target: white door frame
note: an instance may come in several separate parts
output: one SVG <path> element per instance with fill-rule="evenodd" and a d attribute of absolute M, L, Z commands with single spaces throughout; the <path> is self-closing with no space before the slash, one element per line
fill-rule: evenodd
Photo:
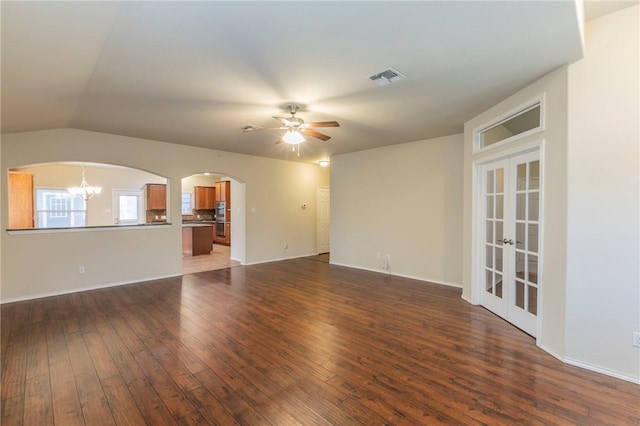
<path fill-rule="evenodd" d="M 479 305 L 482 303 L 482 296 L 484 291 L 480 274 L 483 273 L 482 256 L 481 252 L 484 248 L 483 236 L 484 230 L 484 220 L 481 209 L 483 193 L 480 172 L 486 164 L 532 152 L 538 151 L 540 160 L 540 177 L 541 181 L 540 190 L 541 196 L 539 202 L 540 215 L 539 230 L 539 256 L 538 260 L 539 276 L 539 283 L 544 283 L 543 267 L 544 239 L 544 204 L 545 184 L 544 171 L 545 167 L 544 156 L 544 139 L 539 139 L 512 149 L 504 150 L 494 154 L 492 153 L 472 162 L 472 196 L 471 263 L 471 303 Z M 541 326 L 543 318 L 544 294 L 544 284 L 538 287 L 537 335 L 536 339 L 539 344 Z"/>

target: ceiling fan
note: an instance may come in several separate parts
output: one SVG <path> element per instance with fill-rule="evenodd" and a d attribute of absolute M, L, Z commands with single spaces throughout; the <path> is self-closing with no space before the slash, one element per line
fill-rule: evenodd
<path fill-rule="evenodd" d="M 314 128 L 327 127 L 340 127 L 339 123 L 336 121 L 313 122 L 305 123 L 303 119 L 295 116 L 300 107 L 298 104 L 291 104 L 287 106 L 292 117 L 283 117 L 273 116 L 274 119 L 280 120 L 281 124 L 279 127 L 265 128 L 259 126 L 249 125 L 243 127 L 242 132 L 250 132 L 264 130 L 285 130 L 285 133 L 275 142 L 278 144 L 283 142 L 288 144 L 295 145 L 305 141 L 303 135 L 310 136 L 325 141 L 329 140 L 331 137 L 312 129 Z"/>

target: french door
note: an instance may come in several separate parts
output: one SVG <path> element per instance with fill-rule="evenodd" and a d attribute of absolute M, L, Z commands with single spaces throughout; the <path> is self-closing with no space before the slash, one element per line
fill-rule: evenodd
<path fill-rule="evenodd" d="M 540 215 L 541 181 L 539 152 L 536 151 L 483 165 L 480 169 L 480 181 L 482 192 L 480 213 L 482 217 L 481 244 L 479 255 L 481 270 L 479 278 L 482 288 L 481 304 L 498 315 L 535 337 L 537 333 L 537 320 L 540 284 L 540 235 L 541 219 Z"/>

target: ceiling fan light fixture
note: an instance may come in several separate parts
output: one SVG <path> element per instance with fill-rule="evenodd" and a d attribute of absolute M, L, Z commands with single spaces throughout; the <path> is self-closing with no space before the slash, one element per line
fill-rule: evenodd
<path fill-rule="evenodd" d="M 285 143 L 293 145 L 296 145 L 301 143 L 305 141 L 305 140 L 301 133 L 297 131 L 293 130 L 289 130 L 283 135 L 282 139 Z"/>
<path fill-rule="evenodd" d="M 320 160 L 319 163 L 320 166 L 323 167 L 327 167 L 329 165 L 329 161 L 327 160 Z"/>

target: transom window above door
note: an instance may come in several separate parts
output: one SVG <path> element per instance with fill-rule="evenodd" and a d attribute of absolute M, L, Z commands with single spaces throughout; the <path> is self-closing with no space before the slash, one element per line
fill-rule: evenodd
<path fill-rule="evenodd" d="M 514 112 L 510 113 L 483 127 L 474 133 L 475 142 L 474 147 L 476 151 L 482 150 L 486 148 L 501 145 L 517 138 L 523 137 L 542 130 L 543 124 L 542 106 L 541 101 L 537 101 L 527 106 L 520 108 Z"/>

